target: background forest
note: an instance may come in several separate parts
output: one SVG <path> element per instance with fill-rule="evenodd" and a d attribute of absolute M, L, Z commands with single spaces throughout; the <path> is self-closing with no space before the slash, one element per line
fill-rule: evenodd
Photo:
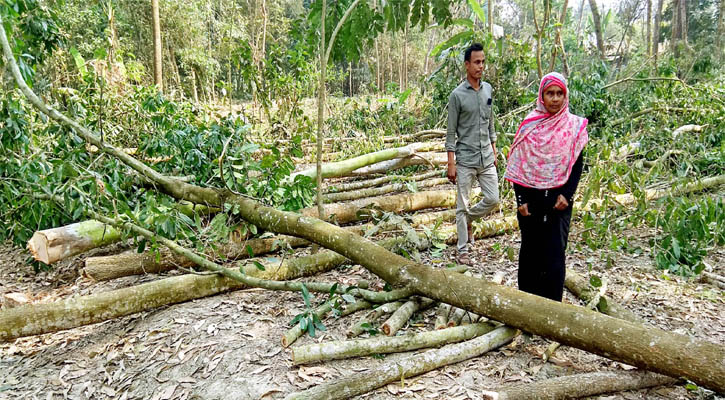
<path fill-rule="evenodd" d="M 569 251 L 589 290 L 600 293 L 589 306 L 605 313 L 607 282 L 633 303 L 647 285 L 629 277 L 636 269 L 621 265 L 621 258 L 646 260 L 647 279 L 681 285 L 707 309 L 724 304 L 725 222 L 723 187 L 725 164 L 725 0 L 460 0 L 340 0 L 100 1 L 0 0 L 0 16 L 9 40 L 0 65 L 0 239 L 17 269 L 3 274 L 1 325 L 10 326 L 10 304 L 35 305 L 32 293 L 48 275 L 60 279 L 45 301 L 70 293 L 88 295 L 98 278 L 89 279 L 89 260 L 125 250 L 146 256 L 137 275 L 152 265 L 201 275 L 192 262 L 165 249 L 180 245 L 230 268 L 224 273 L 196 259 L 197 264 L 249 285 L 247 275 L 281 273 L 277 266 L 317 254 L 318 249 L 295 251 L 301 244 L 256 214 L 259 205 L 321 218 L 338 225 L 369 222 L 349 229 L 374 240 L 393 240 L 392 251 L 410 260 L 431 265 L 449 265 L 452 217 L 442 151 L 448 96 L 464 77 L 462 50 L 475 41 L 485 45 L 484 79 L 493 85 L 500 178 L 519 122 L 534 105 L 541 76 L 555 70 L 568 77 L 572 112 L 589 118 L 589 137 Z M 328 306 L 340 316 L 340 304 L 355 303 L 359 292 L 311 285 L 292 288 L 304 294 L 284 299 L 296 313 L 276 313 L 312 336 L 336 324 L 317 314 L 318 306 Z M 488 221 L 474 226 L 478 237 L 500 237 L 482 243 L 484 258 L 514 266 L 518 243 L 512 238 L 514 202 L 511 186 L 501 180 L 501 209 Z M 37 232 L 72 226 L 84 243 L 63 243 L 65 254 L 44 263 L 23 249 Z M 713 398 L 712 386 L 693 380 L 676 393 L 681 398 Z M 714 339 L 691 326 L 679 334 L 704 335 L 722 347 L 723 311 L 715 312 Z M 228 197 L 216 202 L 199 195 L 190 204 L 186 185 L 214 189 Z M 54 328 L 50 317 L 37 332 L 17 335 L 0 330 L 0 341 L 80 326 L 89 321 Z M 394 199 L 429 193 L 428 203 L 418 208 L 391 205 Z M 18 85 L 23 79 L 51 110 L 46 112 Z M 335 273 L 342 283 L 351 272 L 373 281 L 378 277 L 350 268 Z M 144 398 L 160 392 L 152 384 L 128 390 Z M 29 354 L 36 343 L 28 341 L 5 354 Z M 376 335 L 383 328 L 370 321 L 357 334 Z M 154 308 L 145 304 L 142 309 L 113 313 L 95 322 Z M 27 394 L 7 378 L 0 388 Z M 74 125 L 53 115 L 55 109 L 78 123 Z M 311 292 L 329 293 L 327 300 L 315 301 Z M 130 286 L 130 281 L 116 281 L 105 289 Z M 713 320 L 700 316 L 695 326 L 701 328 Z M 421 209 L 438 209 L 428 216 L 412 213 Z M 32 371 L 32 360 L 17 368 Z M 264 250 L 251 245 L 267 240 Z M 389 199 L 365 201 L 381 194 Z M 408 326 L 427 321 L 423 315 Z"/>

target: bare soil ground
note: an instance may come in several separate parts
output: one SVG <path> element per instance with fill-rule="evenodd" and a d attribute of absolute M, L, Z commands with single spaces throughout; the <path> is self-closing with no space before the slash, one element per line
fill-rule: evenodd
<path fill-rule="evenodd" d="M 0 399 L 276 399 L 298 390 L 364 370 L 409 355 L 401 354 L 334 361 L 302 367 L 292 366 L 289 351 L 279 343 L 291 319 L 303 309 L 301 294 L 252 289 L 237 291 L 159 309 L 72 330 L 26 338 L 0 345 Z M 575 222 L 570 242 L 568 265 L 588 277 L 590 272 L 608 279 L 608 295 L 658 327 L 725 345 L 725 293 L 714 285 L 667 275 L 654 269 L 647 242 L 653 233 L 644 227 L 625 232 L 631 243 L 642 248 L 641 253 L 625 254 L 606 250 L 592 251 L 580 243 Z M 477 358 L 386 386 L 356 399 L 481 399 L 481 390 L 491 390 L 504 385 L 537 381 L 550 377 L 601 370 L 627 369 L 631 367 L 563 345 L 548 363 L 540 358 L 550 342 L 537 336 L 527 345 L 520 341 Z M 32 302 L 45 302 L 133 285 L 162 277 L 155 275 L 127 277 L 108 282 L 93 282 L 78 275 L 87 254 L 62 263 L 51 271 L 36 274 L 26 262 L 27 253 L 7 244 L 0 246 L 0 299 L 10 293 L 22 293 Z M 516 287 L 518 233 L 477 241 L 473 249 L 478 262 L 473 270 L 490 279 L 498 272 L 504 272 L 503 284 Z M 723 399 L 705 389 L 687 389 L 684 385 L 618 393 L 592 398 L 601 399 Z M 351 283 L 367 278 L 380 287 L 382 283 L 360 266 L 346 266 L 313 279 Z M 296 344 L 344 338 L 344 331 L 360 317 L 359 313 L 344 318 L 324 320 L 328 330 L 316 338 L 302 337 Z M 432 330 L 435 308 L 416 315 L 402 333 Z M 725 275 L 725 248 L 711 249 L 707 261 L 717 274 Z M 433 260 L 428 252 L 423 260 L 438 267 L 454 259 L 451 247 L 441 257 Z M 579 300 L 566 293 L 566 302 L 581 304 Z"/>

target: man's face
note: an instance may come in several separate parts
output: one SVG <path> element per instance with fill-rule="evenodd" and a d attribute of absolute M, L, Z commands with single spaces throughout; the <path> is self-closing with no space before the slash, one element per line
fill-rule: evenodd
<path fill-rule="evenodd" d="M 484 56 L 483 51 L 473 51 L 471 54 L 470 61 L 465 61 L 465 66 L 468 76 L 478 80 L 481 79 L 484 63 Z"/>

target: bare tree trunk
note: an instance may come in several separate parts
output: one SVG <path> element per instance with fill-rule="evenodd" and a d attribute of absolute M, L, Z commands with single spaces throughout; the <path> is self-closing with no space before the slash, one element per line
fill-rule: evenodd
<path fill-rule="evenodd" d="M 590 8 L 592 12 L 592 19 L 593 19 L 596 38 L 598 51 L 601 59 L 605 60 L 605 55 L 604 42 L 601 22 L 601 18 L 597 4 L 595 0 L 589 0 Z"/>
<path fill-rule="evenodd" d="M 543 77 L 543 72 L 541 56 L 542 50 L 541 51 L 543 32 L 544 30 L 542 26 L 539 25 L 538 20 L 536 14 L 536 0 L 532 0 L 533 18 L 535 28 L 537 37 L 537 44 L 536 55 L 537 69 L 539 80 Z"/>
<path fill-rule="evenodd" d="M 725 60 L 724 50 L 722 45 L 723 41 L 723 37 L 725 36 L 725 16 L 724 18 L 725 10 L 725 0 L 720 0 L 719 14 L 718 21 L 717 35 L 716 44 L 716 48 L 719 55 L 720 61 Z"/>
<path fill-rule="evenodd" d="M 494 11 L 495 4 L 495 0 L 488 0 L 488 28 L 489 32 L 493 37 L 494 16 L 493 9 Z"/>
<path fill-rule="evenodd" d="M 151 3 L 152 13 L 153 35 L 154 65 L 154 83 L 158 86 L 159 91 L 163 91 L 162 70 L 162 52 L 161 33 L 159 11 L 159 0 L 152 0 Z"/>
<path fill-rule="evenodd" d="M 646 34 L 646 52 L 649 57 L 652 53 L 651 38 L 652 40 L 651 32 L 652 10 L 652 0 L 647 0 L 646 7 L 646 26 L 645 30 Z"/>
<path fill-rule="evenodd" d="M 555 62 L 557 54 L 557 45 L 561 45 L 562 57 L 562 61 L 565 71 L 565 76 L 568 76 L 568 69 L 565 52 L 562 39 L 561 38 L 561 30 L 564 25 L 566 19 L 566 15 L 568 4 L 568 0 L 564 0 L 561 11 L 559 21 L 559 25 L 556 29 L 556 34 L 552 51 L 551 59 L 549 67 L 549 71 L 553 71 L 555 67 Z"/>
<path fill-rule="evenodd" d="M 193 99 L 194 103 L 198 103 L 199 101 L 198 91 L 197 86 L 197 82 L 196 73 L 194 67 L 192 67 L 191 70 L 192 91 Z"/>
<path fill-rule="evenodd" d="M 581 31 L 583 18 L 584 9 L 585 1 L 587 0 L 581 0 L 579 10 L 579 14 L 577 26 L 576 36 L 577 46 L 579 45 Z"/>
<path fill-rule="evenodd" d="M 321 29 L 320 60 L 320 76 L 318 88 L 318 107 L 316 164 L 316 184 L 317 188 L 316 195 L 316 199 L 318 214 L 318 218 L 324 220 L 326 219 L 323 202 L 322 191 L 322 146 L 324 138 L 324 112 L 326 88 L 326 79 L 325 38 L 325 28 L 326 6 L 327 0 L 322 0 Z"/>
<path fill-rule="evenodd" d="M 663 4 L 664 0 L 657 0 L 657 8 L 656 8 L 654 25 L 652 43 L 653 52 L 654 60 L 654 68 L 656 73 L 658 55 L 659 51 L 659 41 L 661 24 Z"/>

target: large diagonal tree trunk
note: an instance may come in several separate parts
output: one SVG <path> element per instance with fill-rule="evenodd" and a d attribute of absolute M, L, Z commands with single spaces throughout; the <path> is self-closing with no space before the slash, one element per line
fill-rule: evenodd
<path fill-rule="evenodd" d="M 177 198 L 201 204 L 239 206 L 239 216 L 265 230 L 303 237 L 349 258 L 395 286 L 404 287 L 423 295 L 571 346 L 629 364 L 675 377 L 683 376 L 704 387 L 725 393 L 725 346 L 679 334 L 621 320 L 575 306 L 556 302 L 480 279 L 426 266 L 388 251 L 369 240 L 324 221 L 289 212 L 280 211 L 222 189 L 204 188 L 169 178 L 119 150 L 101 141 L 99 136 L 45 104 L 24 82 L 5 34 L 4 23 L 0 16 L 0 42 L 16 82 L 29 101 L 42 112 L 57 121 L 71 126 L 80 137 L 156 182 L 161 190 Z"/>

